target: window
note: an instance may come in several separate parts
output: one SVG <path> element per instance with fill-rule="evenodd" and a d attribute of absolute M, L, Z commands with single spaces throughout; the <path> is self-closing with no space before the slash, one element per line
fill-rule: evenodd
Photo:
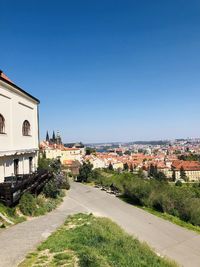
<path fill-rule="evenodd" d="M 26 120 L 23 122 L 22 131 L 23 136 L 30 136 L 30 125 L 29 121 Z"/>
<path fill-rule="evenodd" d="M 14 159 L 14 174 L 15 176 L 19 174 L 19 159 Z"/>
<path fill-rule="evenodd" d="M 0 134 L 6 133 L 5 132 L 5 121 L 4 117 L 0 114 Z"/>
<path fill-rule="evenodd" d="M 33 165 L 33 157 L 29 157 L 29 173 L 32 173 Z"/>

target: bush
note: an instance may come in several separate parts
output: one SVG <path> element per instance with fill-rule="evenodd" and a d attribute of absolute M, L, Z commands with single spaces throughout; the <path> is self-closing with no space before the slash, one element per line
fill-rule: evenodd
<path fill-rule="evenodd" d="M 70 185 L 69 181 L 67 177 L 63 177 L 63 179 L 61 185 L 61 189 L 64 189 L 69 190 L 70 189 Z"/>
<path fill-rule="evenodd" d="M 176 186 L 168 183 L 164 180 L 150 179 L 144 179 L 135 174 L 131 173 L 126 173 L 108 172 L 108 170 L 93 170 L 91 175 L 89 176 L 89 180 L 93 181 L 97 184 L 101 184 L 102 186 L 115 188 L 115 190 L 121 192 L 124 196 L 127 201 L 133 204 L 144 206 L 151 208 L 160 212 L 164 212 L 177 217 L 184 221 L 200 226 L 200 184 L 191 185 L 187 184 L 182 184 L 181 181 L 177 181 Z"/>
<path fill-rule="evenodd" d="M 46 202 L 45 207 L 46 212 L 49 212 L 55 209 L 58 203 L 53 199 L 50 199 Z"/>
<path fill-rule="evenodd" d="M 92 171 L 93 165 L 89 162 L 83 162 L 83 164 L 80 168 L 79 171 L 79 175 L 77 177 L 77 181 L 80 182 L 87 182 L 88 178 L 92 173 Z"/>
<path fill-rule="evenodd" d="M 190 217 L 191 215 L 190 220 L 190 221 L 192 224 L 200 226 L 200 199 L 194 199 L 190 204 Z"/>
<path fill-rule="evenodd" d="M 39 158 L 38 161 L 38 170 L 49 170 L 50 171 L 51 170 L 50 166 L 51 160 L 49 159 L 47 159 L 43 157 L 41 158 Z"/>
<path fill-rule="evenodd" d="M 132 199 L 135 203 L 136 204 L 142 205 L 146 205 L 148 201 L 148 199 L 151 193 L 152 187 L 152 185 L 147 181 L 140 179 L 135 179 L 134 182 L 127 181 L 127 182 L 124 186 L 124 191 L 125 195 L 126 195 Z"/>
<path fill-rule="evenodd" d="M 43 194 L 44 192 L 45 197 L 56 198 L 59 196 L 60 191 L 57 184 L 56 183 L 55 179 L 53 179 L 48 182 L 46 184 L 43 189 Z"/>
<path fill-rule="evenodd" d="M 152 191 L 154 192 L 150 192 L 152 193 L 150 194 L 147 206 L 148 206 L 160 212 L 164 212 L 163 207 L 163 196 L 160 192 Z"/>
<path fill-rule="evenodd" d="M 182 182 L 179 180 L 177 181 L 176 181 L 175 185 L 178 186 L 182 186 Z"/>
<path fill-rule="evenodd" d="M 19 202 L 19 207 L 21 212 L 25 215 L 29 216 L 33 216 L 35 213 L 37 209 L 37 202 L 35 197 L 29 193 L 25 193 L 21 198 Z"/>

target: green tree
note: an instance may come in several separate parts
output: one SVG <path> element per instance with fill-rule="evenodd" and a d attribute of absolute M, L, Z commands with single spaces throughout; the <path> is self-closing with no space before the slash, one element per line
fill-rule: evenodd
<path fill-rule="evenodd" d="M 178 155 L 181 154 L 181 150 L 175 150 L 174 154 Z"/>
<path fill-rule="evenodd" d="M 187 177 L 184 169 L 183 166 L 181 166 L 180 171 L 180 178 L 184 180 L 185 181 L 187 181 Z"/>
<path fill-rule="evenodd" d="M 167 177 L 166 176 L 163 172 L 159 171 L 161 172 L 158 172 L 155 178 L 160 181 L 166 181 Z"/>
<path fill-rule="evenodd" d="M 46 151 L 43 151 L 42 154 L 42 158 L 46 159 Z"/>
<path fill-rule="evenodd" d="M 123 166 L 124 171 L 128 171 L 129 169 L 129 167 L 127 163 L 126 162 Z"/>
<path fill-rule="evenodd" d="M 172 172 L 172 181 L 176 182 L 174 181 L 176 181 L 176 173 L 174 169 Z"/>
<path fill-rule="evenodd" d="M 50 159 L 46 159 L 45 157 L 39 157 L 38 162 L 38 170 L 49 170 L 50 172 L 51 168 L 50 166 L 51 160 Z"/>
<path fill-rule="evenodd" d="M 86 155 L 90 155 L 96 153 L 96 150 L 95 149 L 90 147 L 86 147 Z"/>
<path fill-rule="evenodd" d="M 84 162 L 82 166 L 80 167 L 79 171 L 79 175 L 77 177 L 77 181 L 82 182 L 87 182 L 88 178 L 91 176 L 92 172 L 93 165 L 89 162 Z"/>
<path fill-rule="evenodd" d="M 130 172 L 133 172 L 133 166 L 131 162 L 130 167 Z"/>
<path fill-rule="evenodd" d="M 128 150 L 123 153 L 126 155 L 131 155 L 131 151 L 129 150 Z"/>
<path fill-rule="evenodd" d="M 51 168 L 53 172 L 58 173 L 61 171 L 61 163 L 60 158 L 58 158 L 53 160 L 52 160 L 50 164 Z"/>
<path fill-rule="evenodd" d="M 113 171 L 114 169 L 112 163 L 110 161 L 108 168 L 109 170 Z"/>
<path fill-rule="evenodd" d="M 19 208 L 21 212 L 25 215 L 30 216 L 34 215 L 34 214 L 36 211 L 37 207 L 36 198 L 32 195 L 29 193 L 24 193 L 21 198 L 19 202 Z"/>
<path fill-rule="evenodd" d="M 45 197 L 53 198 L 57 198 L 59 196 L 60 190 L 58 187 L 58 184 L 57 184 L 55 179 L 51 179 L 50 181 L 46 183 L 43 189 L 43 194 L 44 192 Z"/>
<path fill-rule="evenodd" d="M 140 168 L 138 172 L 138 177 L 140 178 L 144 178 L 144 173 L 142 168 Z"/>
<path fill-rule="evenodd" d="M 157 165 L 155 165 L 151 164 L 149 170 L 149 175 L 152 177 L 156 178 L 157 174 L 158 174 Z"/>

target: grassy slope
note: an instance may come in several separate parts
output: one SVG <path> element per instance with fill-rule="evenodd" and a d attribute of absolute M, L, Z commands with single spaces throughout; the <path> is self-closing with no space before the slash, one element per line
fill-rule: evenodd
<path fill-rule="evenodd" d="M 37 209 L 34 214 L 33 217 L 43 215 L 53 210 L 58 206 L 60 205 L 63 200 L 64 195 L 65 197 L 65 192 L 66 191 L 62 190 L 62 194 L 57 198 L 55 199 L 49 198 L 45 198 L 43 195 L 39 195 L 37 198 Z M 12 208 L 6 206 L 2 203 L 0 203 L 0 213 L 3 215 L 10 221 L 14 224 L 20 223 L 26 220 L 27 219 L 26 215 L 23 215 L 19 210 L 19 203 L 16 207 L 12 207 Z M 9 221 L 5 221 L 0 215 L 0 228 L 4 228 L 13 225 L 7 222 Z"/>
<path fill-rule="evenodd" d="M 184 221 L 177 217 L 169 214 L 160 212 L 148 207 L 140 206 L 135 204 L 128 198 L 124 196 L 120 196 L 119 198 L 124 201 L 128 203 L 146 211 L 156 216 L 169 221 L 177 225 L 182 227 L 200 234 L 200 227 Z"/>
<path fill-rule="evenodd" d="M 29 254 L 25 260 L 19 265 L 20 267 L 45 266 L 51 267 L 56 266 L 60 266 L 101 267 L 140 267 L 138 266 L 144 267 L 148 266 L 155 267 L 173 267 L 177 265 L 159 257 L 146 245 L 141 243 L 127 234 L 117 225 L 108 219 L 104 218 L 97 218 L 91 215 L 78 214 L 73 216 L 72 216 L 66 221 L 64 225 L 39 246 L 36 252 Z"/>
<path fill-rule="evenodd" d="M 0 213 L 2 214 L 9 220 L 14 224 L 22 222 L 26 220 L 24 216 L 19 216 L 17 213 L 15 208 L 10 208 L 5 206 L 4 204 L 0 203 Z M 1 224 L 2 222 L 2 226 L 0 227 L 5 227 L 10 225 L 10 224 L 6 222 L 6 221 L 1 218 L 0 219 Z"/>
<path fill-rule="evenodd" d="M 136 205 L 135 203 L 126 197 L 122 195 L 120 198 L 121 199 L 128 203 L 133 205 L 159 217 L 169 221 L 180 226 L 189 230 L 195 231 L 196 233 L 200 233 L 200 226 L 197 226 L 190 223 L 182 220 L 176 216 L 171 215 L 167 213 L 163 213 L 156 210 L 152 208 L 143 206 Z M 111 186 L 109 185 L 115 182 L 116 184 L 116 179 L 115 174 L 117 173 L 108 173 L 104 171 L 100 171 L 101 174 L 105 179 L 102 180 L 104 185 L 107 186 Z M 187 187 L 187 185 L 185 184 L 181 187 Z M 118 187 L 121 181 L 121 180 L 118 181 Z M 174 186 L 174 182 L 169 185 Z"/>

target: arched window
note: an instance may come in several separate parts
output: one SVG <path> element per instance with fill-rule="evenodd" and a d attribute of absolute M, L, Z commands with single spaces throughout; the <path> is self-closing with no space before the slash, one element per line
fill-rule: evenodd
<path fill-rule="evenodd" d="M 6 133 L 5 132 L 5 121 L 4 117 L 0 114 L 0 134 Z"/>
<path fill-rule="evenodd" d="M 28 120 L 26 120 L 23 122 L 22 131 L 23 136 L 29 136 L 30 134 L 30 124 Z"/>

